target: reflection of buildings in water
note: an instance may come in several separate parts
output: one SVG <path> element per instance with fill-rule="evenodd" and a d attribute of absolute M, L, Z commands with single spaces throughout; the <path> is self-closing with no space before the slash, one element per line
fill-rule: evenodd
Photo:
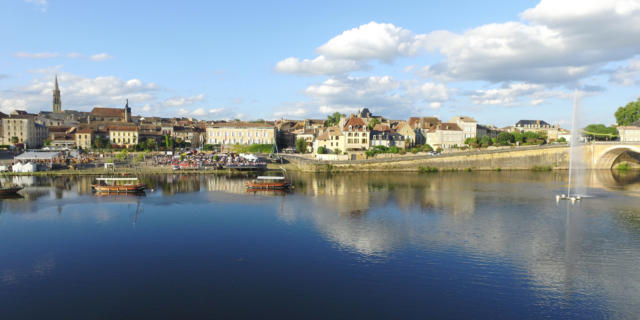
<path fill-rule="evenodd" d="M 35 177 L 33 176 L 13 176 L 11 180 L 14 185 L 25 186 L 31 186 L 35 184 Z"/>
<path fill-rule="evenodd" d="M 224 176 L 211 175 L 206 177 L 206 185 L 207 191 L 219 191 L 228 193 L 241 194 L 247 194 L 246 179 L 229 178 Z"/>
<path fill-rule="evenodd" d="M 162 180 L 160 183 L 163 195 L 172 195 L 178 193 L 185 193 L 196 192 L 200 191 L 201 182 L 200 180 L 201 176 L 187 175 L 168 175 L 165 184 Z M 147 187 L 151 187 L 149 183 L 146 183 Z"/>

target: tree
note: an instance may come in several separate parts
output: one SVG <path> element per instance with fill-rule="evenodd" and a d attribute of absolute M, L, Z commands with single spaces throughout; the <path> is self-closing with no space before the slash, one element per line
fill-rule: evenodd
<path fill-rule="evenodd" d="M 14 136 L 12 137 L 11 138 L 11 143 L 15 145 L 15 143 L 16 145 L 19 141 L 18 137 Z"/>
<path fill-rule="evenodd" d="M 325 154 L 326 152 L 326 150 L 324 146 L 319 146 L 317 149 L 317 154 Z"/>
<path fill-rule="evenodd" d="M 52 140 L 50 139 L 45 139 L 43 143 L 45 146 L 50 146 L 52 144 Z"/>
<path fill-rule="evenodd" d="M 307 149 L 307 144 L 305 139 L 303 138 L 298 138 L 295 143 L 296 149 L 299 153 L 306 153 Z"/>
<path fill-rule="evenodd" d="M 508 145 L 515 142 L 515 136 L 508 132 L 502 132 L 497 136 L 496 140 L 499 144 L 504 145 Z"/>
<path fill-rule="evenodd" d="M 339 148 L 335 148 L 337 149 L 334 149 L 334 153 L 337 155 L 341 155 L 342 153 L 342 152 Z"/>
<path fill-rule="evenodd" d="M 126 150 L 122 150 L 122 152 L 121 152 L 116 155 L 116 159 L 120 161 L 122 161 L 126 159 L 127 157 L 127 152 Z"/>
<path fill-rule="evenodd" d="M 336 112 L 332 115 L 329 115 L 326 124 L 328 126 L 334 126 L 339 124 L 341 117 L 346 116 L 339 113 L 340 112 Z"/>
<path fill-rule="evenodd" d="M 618 136 L 616 128 L 612 126 L 608 127 L 602 124 L 590 124 L 583 129 L 583 133 L 587 136 L 594 140 L 610 140 L 614 139 Z"/>
<path fill-rule="evenodd" d="M 524 140 L 523 134 L 520 132 L 516 132 L 518 131 L 514 132 L 513 133 L 514 139 L 517 143 L 518 142 L 522 143 Z"/>
<path fill-rule="evenodd" d="M 146 143 L 147 149 L 150 150 L 157 150 L 158 147 L 157 144 L 156 140 L 152 138 L 147 138 Z"/>
<path fill-rule="evenodd" d="M 471 138 L 466 138 L 464 144 L 465 142 L 465 144 L 470 146 L 478 143 L 478 138 L 476 137 L 469 137 Z"/>
<path fill-rule="evenodd" d="M 378 118 L 374 118 L 369 122 L 368 127 L 369 130 L 374 130 L 372 129 L 376 126 L 375 125 L 380 123 L 380 120 Z"/>
<path fill-rule="evenodd" d="M 487 135 L 486 135 L 482 137 L 479 142 L 482 147 L 487 147 L 493 144 L 491 138 Z"/>
<path fill-rule="evenodd" d="M 632 124 L 640 119 L 640 97 L 637 101 L 629 102 L 625 107 L 619 107 L 615 113 L 616 120 L 618 125 L 623 126 L 627 126 Z"/>

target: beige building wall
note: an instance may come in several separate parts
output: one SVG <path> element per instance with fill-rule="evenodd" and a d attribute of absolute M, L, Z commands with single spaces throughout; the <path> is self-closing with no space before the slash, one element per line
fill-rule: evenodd
<path fill-rule="evenodd" d="M 13 144 L 12 139 L 14 137 L 18 138 L 18 143 L 22 143 L 28 148 L 38 148 L 42 146 L 44 142 L 48 137 L 48 131 L 45 126 L 35 123 L 34 119 L 28 118 L 9 117 L 2 119 L 2 125 L 3 129 L 2 136 L 2 144 L 9 145 Z"/>
<path fill-rule="evenodd" d="M 93 138 L 91 133 L 76 133 L 75 136 L 76 146 L 85 150 L 90 149 L 92 146 L 92 142 Z"/>
<path fill-rule="evenodd" d="M 464 136 L 464 132 L 459 130 L 436 130 L 433 132 L 428 132 L 426 138 L 427 142 L 431 147 L 436 148 L 441 148 L 445 149 L 450 148 L 456 146 L 462 146 L 465 140 Z"/>
<path fill-rule="evenodd" d="M 139 139 L 139 134 L 137 129 L 111 129 L 109 132 L 110 143 L 116 145 L 129 147 L 138 144 Z"/>
<path fill-rule="evenodd" d="M 640 127 L 634 126 L 621 126 L 617 128 L 620 137 L 620 141 L 623 142 L 640 142 Z"/>
<path fill-rule="evenodd" d="M 477 135 L 477 121 L 472 118 L 468 117 L 460 116 L 456 116 L 448 122 L 455 123 L 462 129 L 464 138 L 465 141 L 467 138 L 475 138 Z"/>
<path fill-rule="evenodd" d="M 238 144 L 242 145 L 261 144 L 274 144 L 276 137 L 276 130 L 274 126 L 264 126 L 249 124 L 227 124 L 223 125 L 215 125 L 207 127 L 206 132 L 206 143 L 209 144 L 231 145 Z"/>

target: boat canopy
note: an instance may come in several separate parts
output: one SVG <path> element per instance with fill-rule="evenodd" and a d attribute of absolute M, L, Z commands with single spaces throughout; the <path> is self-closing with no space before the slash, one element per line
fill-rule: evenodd
<path fill-rule="evenodd" d="M 96 178 L 96 180 L 101 181 L 136 181 L 139 179 L 137 178 Z"/>
<path fill-rule="evenodd" d="M 280 176 L 258 176 L 257 179 L 260 180 L 284 180 L 284 177 Z"/>

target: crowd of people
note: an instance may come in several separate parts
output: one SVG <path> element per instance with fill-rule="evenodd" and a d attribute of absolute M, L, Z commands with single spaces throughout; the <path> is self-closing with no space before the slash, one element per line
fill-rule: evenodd
<path fill-rule="evenodd" d="M 201 169 L 234 168 L 257 167 L 266 166 L 266 160 L 257 157 L 253 155 L 238 154 L 230 153 L 221 153 L 217 154 L 207 153 L 186 153 L 188 154 L 176 155 L 154 155 L 150 160 L 153 166 L 171 166 L 175 169 Z"/>

